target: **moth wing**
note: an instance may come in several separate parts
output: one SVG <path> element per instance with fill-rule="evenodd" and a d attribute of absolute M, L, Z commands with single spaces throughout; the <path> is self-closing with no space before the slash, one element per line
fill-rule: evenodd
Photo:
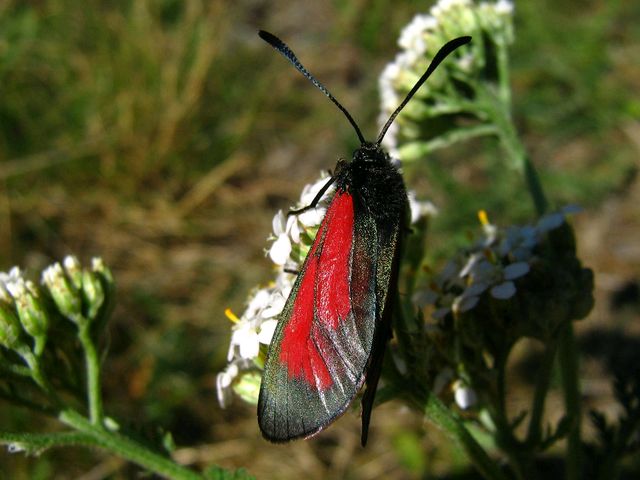
<path fill-rule="evenodd" d="M 271 441 L 282 442 L 312 435 L 320 431 L 346 410 L 363 384 L 372 347 L 376 321 L 376 224 L 368 215 L 355 215 L 353 197 L 347 192 L 338 191 L 333 197 L 314 242 L 282 312 L 266 360 L 258 405 L 258 421 L 264 437 Z"/>

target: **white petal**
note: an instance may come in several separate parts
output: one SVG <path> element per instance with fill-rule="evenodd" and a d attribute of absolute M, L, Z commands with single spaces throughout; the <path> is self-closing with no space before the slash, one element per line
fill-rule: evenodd
<path fill-rule="evenodd" d="M 279 210 L 273 218 L 272 223 L 272 227 L 274 235 L 277 236 L 281 235 L 285 233 L 286 218 L 282 210 Z"/>
<path fill-rule="evenodd" d="M 506 281 L 492 288 L 490 292 L 494 298 L 503 300 L 511 298 L 516 292 L 516 287 L 512 281 Z"/>
<path fill-rule="evenodd" d="M 289 235 L 292 241 L 296 244 L 300 243 L 300 229 L 299 225 L 298 220 L 293 214 L 287 220 L 286 231 Z"/>
<path fill-rule="evenodd" d="M 537 225 L 537 230 L 541 233 L 545 233 L 549 231 L 557 228 L 563 224 L 565 220 L 564 214 L 559 213 L 554 213 L 543 216 L 538 222 Z"/>
<path fill-rule="evenodd" d="M 254 318 L 259 315 L 260 311 L 267 307 L 270 303 L 271 297 L 272 295 L 268 289 L 259 289 L 254 295 L 249 302 L 245 311 L 241 318 L 250 320 Z"/>
<path fill-rule="evenodd" d="M 530 271 L 530 267 L 528 263 L 523 261 L 518 261 L 520 262 L 513 263 L 506 266 L 503 271 L 505 280 L 513 280 L 521 277 L 525 275 Z"/>
<path fill-rule="evenodd" d="M 327 182 L 329 180 L 325 177 L 322 177 L 312 184 L 305 185 L 301 194 L 300 200 L 300 204 L 304 207 L 310 204 L 314 199 Z M 328 194 L 325 192 L 325 196 Z"/>
<path fill-rule="evenodd" d="M 479 301 L 480 297 L 478 296 L 470 296 L 464 297 L 460 296 L 455 299 L 452 307 L 454 312 L 459 313 L 465 312 L 471 310 L 476 306 Z"/>
<path fill-rule="evenodd" d="M 428 201 L 418 201 L 416 198 L 415 192 L 411 191 L 407 193 L 408 195 L 411 217 L 411 222 L 412 224 L 424 217 L 437 215 L 438 210 L 432 202 Z"/>
<path fill-rule="evenodd" d="M 277 240 L 273 243 L 269 251 L 269 255 L 271 259 L 275 264 L 280 266 L 284 265 L 287 261 L 291 252 L 292 248 L 291 242 L 287 235 L 282 234 L 278 236 Z"/>
<path fill-rule="evenodd" d="M 272 295 L 270 303 L 261 313 L 261 317 L 267 319 L 272 318 L 280 314 L 285 306 L 286 298 L 279 293 Z"/>
<path fill-rule="evenodd" d="M 253 330 L 248 330 L 241 339 L 239 346 L 239 351 L 241 358 L 252 359 L 258 356 L 259 352 L 259 345 L 258 334 Z"/>
<path fill-rule="evenodd" d="M 322 207 L 315 207 L 317 208 L 306 211 L 298 216 L 298 221 L 305 227 L 315 227 L 319 225 L 324 217 L 326 212 L 326 208 Z"/>
<path fill-rule="evenodd" d="M 483 254 L 477 253 L 473 253 L 468 259 L 466 263 L 460 271 L 459 273 L 459 277 L 464 277 L 470 274 L 475 267 L 478 262 L 485 258 Z"/>
<path fill-rule="evenodd" d="M 461 297 L 465 298 L 474 296 L 478 296 L 480 295 L 489 288 L 490 284 L 486 282 L 482 282 L 478 281 L 480 282 L 475 282 L 469 285 L 462 293 Z"/>
<path fill-rule="evenodd" d="M 260 332 L 258 335 L 258 339 L 260 343 L 268 345 L 270 344 L 276 327 L 279 321 L 273 319 L 265 321 L 261 324 L 260 328 Z"/>

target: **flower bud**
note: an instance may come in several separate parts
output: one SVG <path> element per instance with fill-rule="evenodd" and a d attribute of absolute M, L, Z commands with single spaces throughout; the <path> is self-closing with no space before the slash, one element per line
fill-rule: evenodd
<path fill-rule="evenodd" d="M 83 278 L 81 265 L 76 256 L 72 255 L 67 255 L 63 261 L 64 270 L 65 270 L 72 284 L 75 289 L 80 290 L 82 287 L 82 282 Z"/>
<path fill-rule="evenodd" d="M 19 281 L 7 286 L 14 299 L 19 319 L 24 329 L 29 335 L 35 339 L 46 336 L 49 324 L 49 319 L 41 298 L 35 286 L 32 282 Z"/>
<path fill-rule="evenodd" d="M 107 284 L 112 289 L 114 281 L 112 273 L 108 267 L 104 263 L 103 259 L 99 257 L 94 257 L 91 261 L 91 267 L 92 271 L 98 274 Z"/>
<path fill-rule="evenodd" d="M 82 273 L 82 290 L 86 304 L 86 317 L 90 320 L 95 319 L 105 299 L 105 293 L 98 274 L 92 271 L 84 270 Z"/>
<path fill-rule="evenodd" d="M 257 405 L 259 395 L 261 380 L 262 378 L 260 373 L 256 371 L 249 371 L 243 373 L 239 379 L 232 385 L 234 391 L 241 399 L 250 404 Z"/>
<path fill-rule="evenodd" d="M 79 293 L 65 274 L 60 263 L 55 263 L 44 270 L 42 276 L 42 282 L 48 290 L 59 311 L 66 317 L 76 323 L 80 321 L 82 317 L 81 300 Z"/>
<path fill-rule="evenodd" d="M 97 333 L 106 325 L 115 304 L 115 283 L 111 272 L 100 257 L 94 257 L 91 262 L 91 277 L 94 284 L 92 287 L 95 291 L 93 300 L 88 299 L 88 292 L 84 291 L 89 303 L 89 317 L 93 323 L 93 331 Z M 98 305 L 99 296 L 101 291 L 102 299 Z M 94 306 L 94 312 L 91 311 L 93 302 Z"/>
<path fill-rule="evenodd" d="M 0 302 L 0 345 L 8 349 L 14 349 L 22 343 L 20 339 L 21 333 L 20 324 L 16 315 L 11 306 L 3 302 Z"/>

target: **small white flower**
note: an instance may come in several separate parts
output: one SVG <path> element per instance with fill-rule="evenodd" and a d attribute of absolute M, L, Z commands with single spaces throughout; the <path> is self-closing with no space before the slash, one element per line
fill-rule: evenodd
<path fill-rule="evenodd" d="M 238 347 L 240 357 L 244 359 L 252 359 L 258 356 L 259 352 L 259 339 L 255 328 L 248 324 L 240 324 L 232 335 L 231 344 Z"/>
<path fill-rule="evenodd" d="M 217 398 L 220 406 L 224 408 L 228 405 L 231 394 L 231 384 L 238 374 L 239 372 L 238 366 L 234 363 L 232 363 L 223 371 L 216 376 L 216 386 Z"/>
<path fill-rule="evenodd" d="M 18 442 L 12 442 L 7 445 L 7 449 L 8 453 L 18 453 L 22 452 L 27 451 L 27 448 L 24 443 Z"/>
<path fill-rule="evenodd" d="M 477 402 L 477 395 L 475 391 L 461 382 L 456 382 L 456 384 L 454 387 L 454 396 L 456 404 L 462 409 L 466 410 L 474 406 Z"/>
<path fill-rule="evenodd" d="M 514 10 L 514 6 L 512 2 L 508 0 L 498 0 L 494 5 L 495 10 L 498 14 L 506 16 L 511 16 Z"/>
<path fill-rule="evenodd" d="M 408 198 L 409 202 L 411 217 L 411 224 L 415 223 L 420 219 L 427 216 L 433 216 L 438 213 L 438 209 L 432 202 L 428 201 L 418 201 L 416 198 L 416 194 L 412 191 L 408 191 Z"/>
<path fill-rule="evenodd" d="M 246 309 L 242 316 L 242 320 L 251 320 L 259 316 L 262 311 L 270 305 L 272 293 L 271 293 L 270 289 L 263 288 L 255 292 L 253 296 L 247 305 Z"/>
<path fill-rule="evenodd" d="M 72 255 L 67 255 L 63 260 L 63 262 L 64 268 L 68 270 L 68 271 L 72 271 L 81 269 L 81 266 L 79 261 L 76 256 Z"/>
<path fill-rule="evenodd" d="M 401 33 L 398 41 L 398 45 L 405 50 L 412 50 L 418 55 L 422 55 L 426 52 L 427 46 L 425 40 L 425 31 L 432 30 L 437 27 L 437 20 L 430 15 L 418 14 L 412 20 L 409 24 L 405 26 Z"/>

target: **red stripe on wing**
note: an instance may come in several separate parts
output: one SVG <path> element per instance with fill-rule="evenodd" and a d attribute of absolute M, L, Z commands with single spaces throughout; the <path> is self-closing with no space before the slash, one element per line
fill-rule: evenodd
<path fill-rule="evenodd" d="M 351 303 L 349 290 L 350 274 L 350 262 L 354 220 L 353 197 L 345 192 L 338 192 L 329 207 L 307 259 L 292 311 L 291 318 L 284 329 L 280 352 L 280 359 L 287 367 L 289 378 L 298 378 L 320 391 L 330 389 L 334 382 L 322 355 L 330 355 L 332 350 L 328 348 L 326 336 L 316 332 L 317 327 L 335 330 L 339 328 L 340 322 L 348 316 L 351 310 Z"/>

